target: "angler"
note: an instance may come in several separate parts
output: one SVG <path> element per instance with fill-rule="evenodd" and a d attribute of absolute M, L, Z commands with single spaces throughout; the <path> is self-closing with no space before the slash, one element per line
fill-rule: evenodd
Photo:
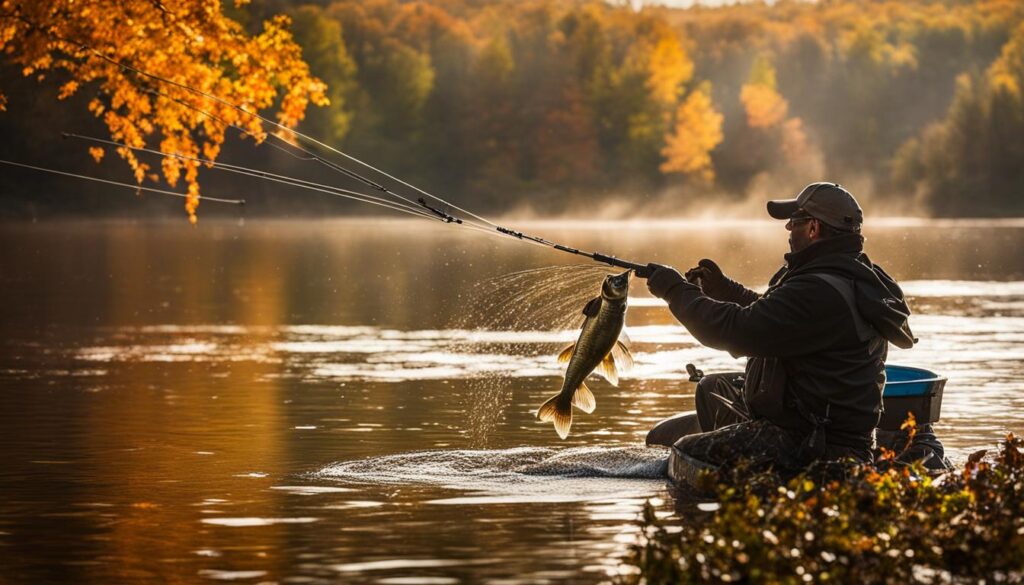
<path fill-rule="evenodd" d="M 766 205 L 770 217 L 786 221 L 790 246 L 785 265 L 771 278 L 767 291 L 761 295 L 726 277 L 714 262 L 704 259 L 684 276 L 669 266 L 652 265 L 647 285 L 654 295 L 667 301 L 672 314 L 704 345 L 749 358 L 745 372 L 706 376 L 697 387 L 697 414 L 668 420 L 651 431 L 647 443 L 672 445 L 680 455 L 714 467 L 729 466 L 745 458 L 758 466 L 793 472 L 816 460 L 852 459 L 871 462 L 875 434 L 883 409 L 882 399 L 888 343 L 909 349 L 916 341 L 907 322 L 910 312 L 899 285 L 864 253 L 862 232 L 863 212 L 854 197 L 842 186 L 832 183 L 812 183 L 793 199 L 772 201 Z M 942 461 L 942 449 L 926 426 L 922 438 L 929 436 L 935 460 Z"/>

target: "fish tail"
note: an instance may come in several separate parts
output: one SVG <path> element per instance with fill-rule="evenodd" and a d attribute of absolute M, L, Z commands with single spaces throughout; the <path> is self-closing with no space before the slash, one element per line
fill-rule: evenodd
<path fill-rule="evenodd" d="M 593 413 L 596 407 L 596 400 L 591 390 L 582 381 L 580 385 L 574 393 L 572 397 L 571 404 L 579 408 L 588 414 Z"/>
<path fill-rule="evenodd" d="M 553 422 L 556 431 L 561 439 L 565 439 L 568 436 L 572 421 L 572 404 L 561 399 L 562 395 L 560 392 L 548 400 L 538 409 L 537 414 L 538 419 L 545 422 Z"/>

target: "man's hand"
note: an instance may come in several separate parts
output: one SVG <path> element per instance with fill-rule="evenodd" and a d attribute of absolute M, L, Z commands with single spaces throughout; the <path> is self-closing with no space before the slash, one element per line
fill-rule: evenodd
<path fill-rule="evenodd" d="M 692 268 L 685 273 L 685 278 L 688 282 L 713 290 L 717 289 L 726 279 L 722 271 L 716 263 L 709 259 L 701 259 L 696 266 Z"/>
<path fill-rule="evenodd" d="M 649 291 L 654 295 L 662 299 L 673 286 L 685 281 L 676 269 L 671 267 L 652 263 L 647 265 L 647 283 Z"/>

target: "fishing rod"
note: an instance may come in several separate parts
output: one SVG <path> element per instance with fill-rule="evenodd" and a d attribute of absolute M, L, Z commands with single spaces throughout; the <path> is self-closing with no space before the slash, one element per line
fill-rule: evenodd
<path fill-rule="evenodd" d="M 476 219 L 491 227 L 500 234 L 568 253 L 583 256 L 604 264 L 635 270 L 639 276 L 647 271 L 646 265 L 628 261 L 597 252 L 587 252 L 503 227 L 428 192 L 321 141 L 228 101 L 215 95 L 179 82 L 153 74 L 108 56 L 84 43 L 63 38 L 48 29 L 41 29 L 59 40 L 73 44 L 106 61 L 134 74 L 188 91 L 235 110 L 294 136 L 296 140 L 301 139 L 334 153 L 407 187 Z M 331 168 L 382 192 L 410 203 L 410 199 L 387 188 L 380 184 L 296 145 L 291 145 Z M 465 224 L 462 220 L 427 203 L 421 196 L 416 202 L 446 223 Z"/>
<path fill-rule="evenodd" d="M 564 252 L 585 257 L 604 264 L 633 270 L 640 276 L 648 271 L 647 265 L 625 260 L 598 252 L 587 252 L 542 238 L 500 226 L 482 217 L 472 213 L 387 173 L 361 160 L 294 129 L 288 127 L 201 90 L 152 74 L 122 63 L 99 53 L 89 47 L 85 47 L 105 60 L 135 73 L 194 93 L 232 108 L 246 115 L 254 117 L 277 128 L 321 147 L 327 149 L 399 183 L 415 190 L 453 208 L 468 214 L 494 228 L 497 233 Z M 391 195 L 399 197 L 405 201 L 409 200 L 379 184 L 297 145 L 284 141 L 289 146 L 298 150 L 309 157 L 302 160 L 314 160 L 365 184 Z M 152 93 L 162 96 L 251 136 L 250 132 L 177 98 L 152 89 L 147 89 Z M 447 223 L 464 224 L 463 220 L 430 205 L 421 196 L 416 202 Z M 268 136 L 283 140 L 278 135 L 269 132 Z"/>
<path fill-rule="evenodd" d="M 518 239 L 535 242 L 553 249 L 564 252 L 589 258 L 595 261 L 613 266 L 634 270 L 638 276 L 645 276 L 649 271 L 648 265 L 625 260 L 598 252 L 587 252 L 538 237 L 501 227 L 496 227 L 497 231 Z"/>
<path fill-rule="evenodd" d="M 126 183 L 73 173 L 6 160 L 0 159 L 0 164 L 15 166 L 53 174 L 61 175 L 133 189 L 137 191 L 143 191 L 182 198 L 188 198 L 187 194 L 149 187 L 145 187 L 135 184 Z M 241 206 L 245 204 L 245 200 L 241 199 L 228 199 L 212 197 L 203 197 L 204 200 L 213 202 L 237 205 Z"/>

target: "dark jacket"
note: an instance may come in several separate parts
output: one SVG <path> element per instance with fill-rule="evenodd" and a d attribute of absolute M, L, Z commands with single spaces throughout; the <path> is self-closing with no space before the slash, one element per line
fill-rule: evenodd
<path fill-rule="evenodd" d="M 744 391 L 752 413 L 810 437 L 817 428 L 828 444 L 867 450 L 870 446 L 872 434 L 881 413 L 887 340 L 908 348 L 914 341 L 906 321 L 910 313 L 899 286 L 863 253 L 863 237 L 851 234 L 816 242 L 802 251 L 785 255 L 787 263 L 771 280 L 763 296 L 728 280 L 708 292 L 684 280 L 676 274 L 651 287 L 653 292 L 668 301 L 670 310 L 701 344 L 748 358 Z"/>

